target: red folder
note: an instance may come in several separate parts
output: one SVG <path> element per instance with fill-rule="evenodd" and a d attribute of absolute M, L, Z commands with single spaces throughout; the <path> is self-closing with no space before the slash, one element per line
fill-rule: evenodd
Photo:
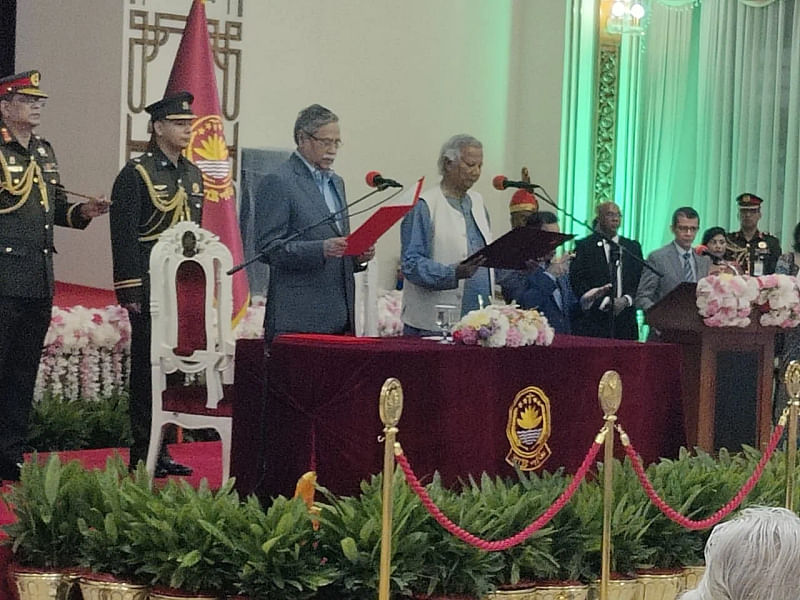
<path fill-rule="evenodd" d="M 358 228 L 347 237 L 348 246 L 345 255 L 357 256 L 362 254 L 375 244 L 380 237 L 399 220 L 408 213 L 418 200 L 424 180 L 424 176 L 417 181 L 411 204 L 382 206 L 374 213 Z"/>

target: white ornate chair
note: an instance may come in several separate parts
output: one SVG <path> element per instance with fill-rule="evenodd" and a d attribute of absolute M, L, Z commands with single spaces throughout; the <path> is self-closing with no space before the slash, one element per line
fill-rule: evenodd
<path fill-rule="evenodd" d="M 152 414 L 150 438 L 146 464 L 148 472 L 154 473 L 161 445 L 163 425 L 171 423 L 187 429 L 213 428 L 220 434 L 222 448 L 222 482 L 229 477 L 232 429 L 233 369 L 235 342 L 231 327 L 232 301 L 231 279 L 225 272 L 232 267 L 231 254 L 215 235 L 192 222 L 182 221 L 162 233 L 152 251 L 150 259 L 150 309 L 152 321 L 151 359 L 152 377 Z M 174 373 L 184 374 L 179 382 L 167 376 Z"/>

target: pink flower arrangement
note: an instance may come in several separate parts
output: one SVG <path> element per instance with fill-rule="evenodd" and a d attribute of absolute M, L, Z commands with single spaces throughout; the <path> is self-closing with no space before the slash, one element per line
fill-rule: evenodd
<path fill-rule="evenodd" d="M 377 316 L 378 320 L 377 331 L 379 337 L 389 337 L 402 335 L 403 329 L 403 325 L 401 317 L 402 301 L 402 291 L 398 290 L 388 290 L 379 294 L 377 300 Z"/>
<path fill-rule="evenodd" d="M 788 275 L 772 274 L 758 277 L 758 295 L 755 301 L 757 307 L 761 313 L 760 322 L 762 326 L 776 326 L 784 328 L 796 327 L 800 322 L 800 297 L 797 279 Z"/>
<path fill-rule="evenodd" d="M 726 273 L 704 277 L 697 283 L 696 304 L 705 324 L 710 327 L 734 326 L 739 327 L 747 327 L 750 323 L 751 304 L 758 295 L 758 285 L 754 278 L 747 276 L 736 276 Z"/>
<path fill-rule="evenodd" d="M 745 327 L 749 325 L 752 308 L 756 308 L 759 314 L 759 321 L 762 326 L 794 327 L 800 324 L 800 289 L 796 278 L 786 275 L 768 275 L 759 277 L 737 276 L 723 273 L 702 278 L 697 285 L 697 308 L 707 326 L 714 327 L 732 326 Z"/>
<path fill-rule="evenodd" d="M 517 347 L 531 345 L 550 345 L 554 337 L 554 331 L 545 317 L 535 310 L 524 310 L 515 305 L 492 304 L 481 309 L 469 312 L 457 323 L 453 330 L 453 339 L 455 343 L 488 347 Z"/>

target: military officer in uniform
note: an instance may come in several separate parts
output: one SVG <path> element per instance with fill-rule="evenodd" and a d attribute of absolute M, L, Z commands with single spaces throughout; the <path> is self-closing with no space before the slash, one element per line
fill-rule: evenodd
<path fill-rule="evenodd" d="M 133 440 L 130 457 L 131 468 L 146 458 L 151 421 L 151 367 L 150 362 L 151 322 L 149 310 L 149 261 L 150 253 L 160 234 L 172 225 L 182 220 L 201 221 L 203 193 L 202 172 L 181 153 L 190 142 L 192 121 L 195 117 L 191 110 L 193 96 L 186 91 L 167 97 L 145 108 L 150 116 L 151 142 L 146 153 L 129 161 L 118 175 L 113 186 L 110 219 L 115 293 L 119 302 L 129 312 L 131 331 L 130 415 Z M 193 469 L 175 462 L 163 447 L 155 471 L 155 476 L 190 475 Z"/>
<path fill-rule="evenodd" d="M 27 434 L 29 416 L 43 343 L 50 321 L 54 285 L 53 262 L 53 225 L 84 229 L 93 218 L 108 211 L 108 203 L 102 196 L 79 205 L 67 201 L 65 189 L 61 186 L 58 165 L 52 146 L 33 131 L 39 124 L 47 96 L 39 87 L 40 75 L 38 71 L 29 71 L 0 79 L 0 480 L 18 480 Z"/>
<path fill-rule="evenodd" d="M 736 199 L 739 209 L 740 231 L 735 232 L 728 235 L 728 247 L 726 259 L 738 263 L 744 273 L 755 276 L 774 274 L 778 259 L 781 254 L 780 242 L 777 238 L 769 234 L 758 230 L 758 222 L 761 216 L 761 206 L 763 199 L 751 193 L 742 193 Z"/>

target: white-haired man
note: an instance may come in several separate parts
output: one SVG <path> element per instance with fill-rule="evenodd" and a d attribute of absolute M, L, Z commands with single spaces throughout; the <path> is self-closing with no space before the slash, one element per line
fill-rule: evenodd
<path fill-rule="evenodd" d="M 793 600 L 800 597 L 800 518 L 791 511 L 783 508 L 756 507 L 743 510 L 739 517 L 716 526 L 708 539 L 705 549 L 706 570 L 696 589 L 682 595 L 681 600 Z"/>
<path fill-rule="evenodd" d="M 470 189 L 480 177 L 483 160 L 483 149 L 480 141 L 468 134 L 458 134 L 446 141 L 439 152 L 438 167 L 442 178 L 438 186 L 425 190 L 414 208 L 404 219 L 401 226 L 401 268 L 405 279 L 402 315 L 405 335 L 424 335 L 437 334 L 436 305 L 453 305 L 457 316 L 479 308 L 481 302 L 490 303 L 494 283 L 492 270 L 481 266 L 482 261 L 462 262 L 466 258 L 490 243 L 492 239 L 489 217 L 480 194 Z"/>

